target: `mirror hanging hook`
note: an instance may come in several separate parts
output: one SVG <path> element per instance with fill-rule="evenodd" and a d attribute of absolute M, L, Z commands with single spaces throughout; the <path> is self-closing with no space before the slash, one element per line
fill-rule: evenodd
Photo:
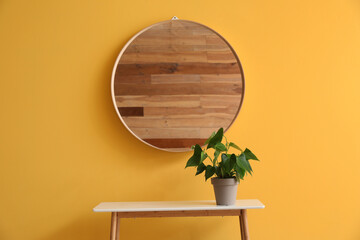
<path fill-rule="evenodd" d="M 173 16 L 171 20 L 178 20 L 178 19 L 175 15 L 174 18 Z"/>

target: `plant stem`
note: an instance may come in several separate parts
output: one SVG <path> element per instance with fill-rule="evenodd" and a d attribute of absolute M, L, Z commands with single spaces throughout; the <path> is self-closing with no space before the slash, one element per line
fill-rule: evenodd
<path fill-rule="evenodd" d="M 226 154 L 228 154 L 229 146 L 228 141 L 225 135 L 223 137 L 225 138 L 226 142 Z"/>
<path fill-rule="evenodd" d="M 215 166 L 215 164 L 212 158 L 207 154 L 205 149 L 203 149 L 204 154 L 206 154 L 206 155 L 210 160 L 213 164 L 214 168 Z"/>

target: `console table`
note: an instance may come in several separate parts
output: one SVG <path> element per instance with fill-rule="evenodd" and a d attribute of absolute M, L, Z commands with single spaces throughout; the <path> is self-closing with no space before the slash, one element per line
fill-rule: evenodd
<path fill-rule="evenodd" d="M 251 200 L 237 200 L 235 205 L 229 206 L 217 206 L 215 201 L 185 201 L 141 202 L 102 202 L 93 209 L 94 212 L 111 212 L 111 225 L 110 240 L 119 240 L 119 227 L 121 218 L 143 218 L 166 217 L 193 217 L 224 216 L 239 216 L 241 239 L 244 240 L 250 240 L 249 235 L 247 219 L 247 209 L 260 209 L 265 207 L 259 200 L 253 199 Z"/>

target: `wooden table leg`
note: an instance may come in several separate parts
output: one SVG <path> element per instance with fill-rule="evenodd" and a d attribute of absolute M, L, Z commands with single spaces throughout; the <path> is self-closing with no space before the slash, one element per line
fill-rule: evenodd
<path fill-rule="evenodd" d="M 117 212 L 112 212 L 111 219 L 111 227 L 110 236 L 110 240 L 119 240 L 119 234 L 120 222 L 120 218 Z"/>
<path fill-rule="evenodd" d="M 241 211 L 240 209 L 239 224 L 240 222 L 241 239 L 244 240 L 250 240 L 248 227 L 247 216 L 247 211 L 246 209 L 242 209 Z"/>

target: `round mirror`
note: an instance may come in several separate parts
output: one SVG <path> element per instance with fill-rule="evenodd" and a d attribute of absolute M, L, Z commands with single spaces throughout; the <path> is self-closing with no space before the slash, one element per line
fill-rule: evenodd
<path fill-rule="evenodd" d="M 159 149 L 170 151 L 189 151 L 192 145 L 198 144 L 203 145 L 207 138 L 221 127 L 226 131 L 238 115 L 244 96 L 244 76 L 240 62 L 235 52 L 226 40 L 215 31 L 201 24 L 184 20 L 170 20 L 155 24 L 144 29 L 135 35 L 125 46 L 120 53 L 115 64 L 112 77 L 112 94 L 114 105 L 121 120 L 131 133 L 145 143 Z"/>

